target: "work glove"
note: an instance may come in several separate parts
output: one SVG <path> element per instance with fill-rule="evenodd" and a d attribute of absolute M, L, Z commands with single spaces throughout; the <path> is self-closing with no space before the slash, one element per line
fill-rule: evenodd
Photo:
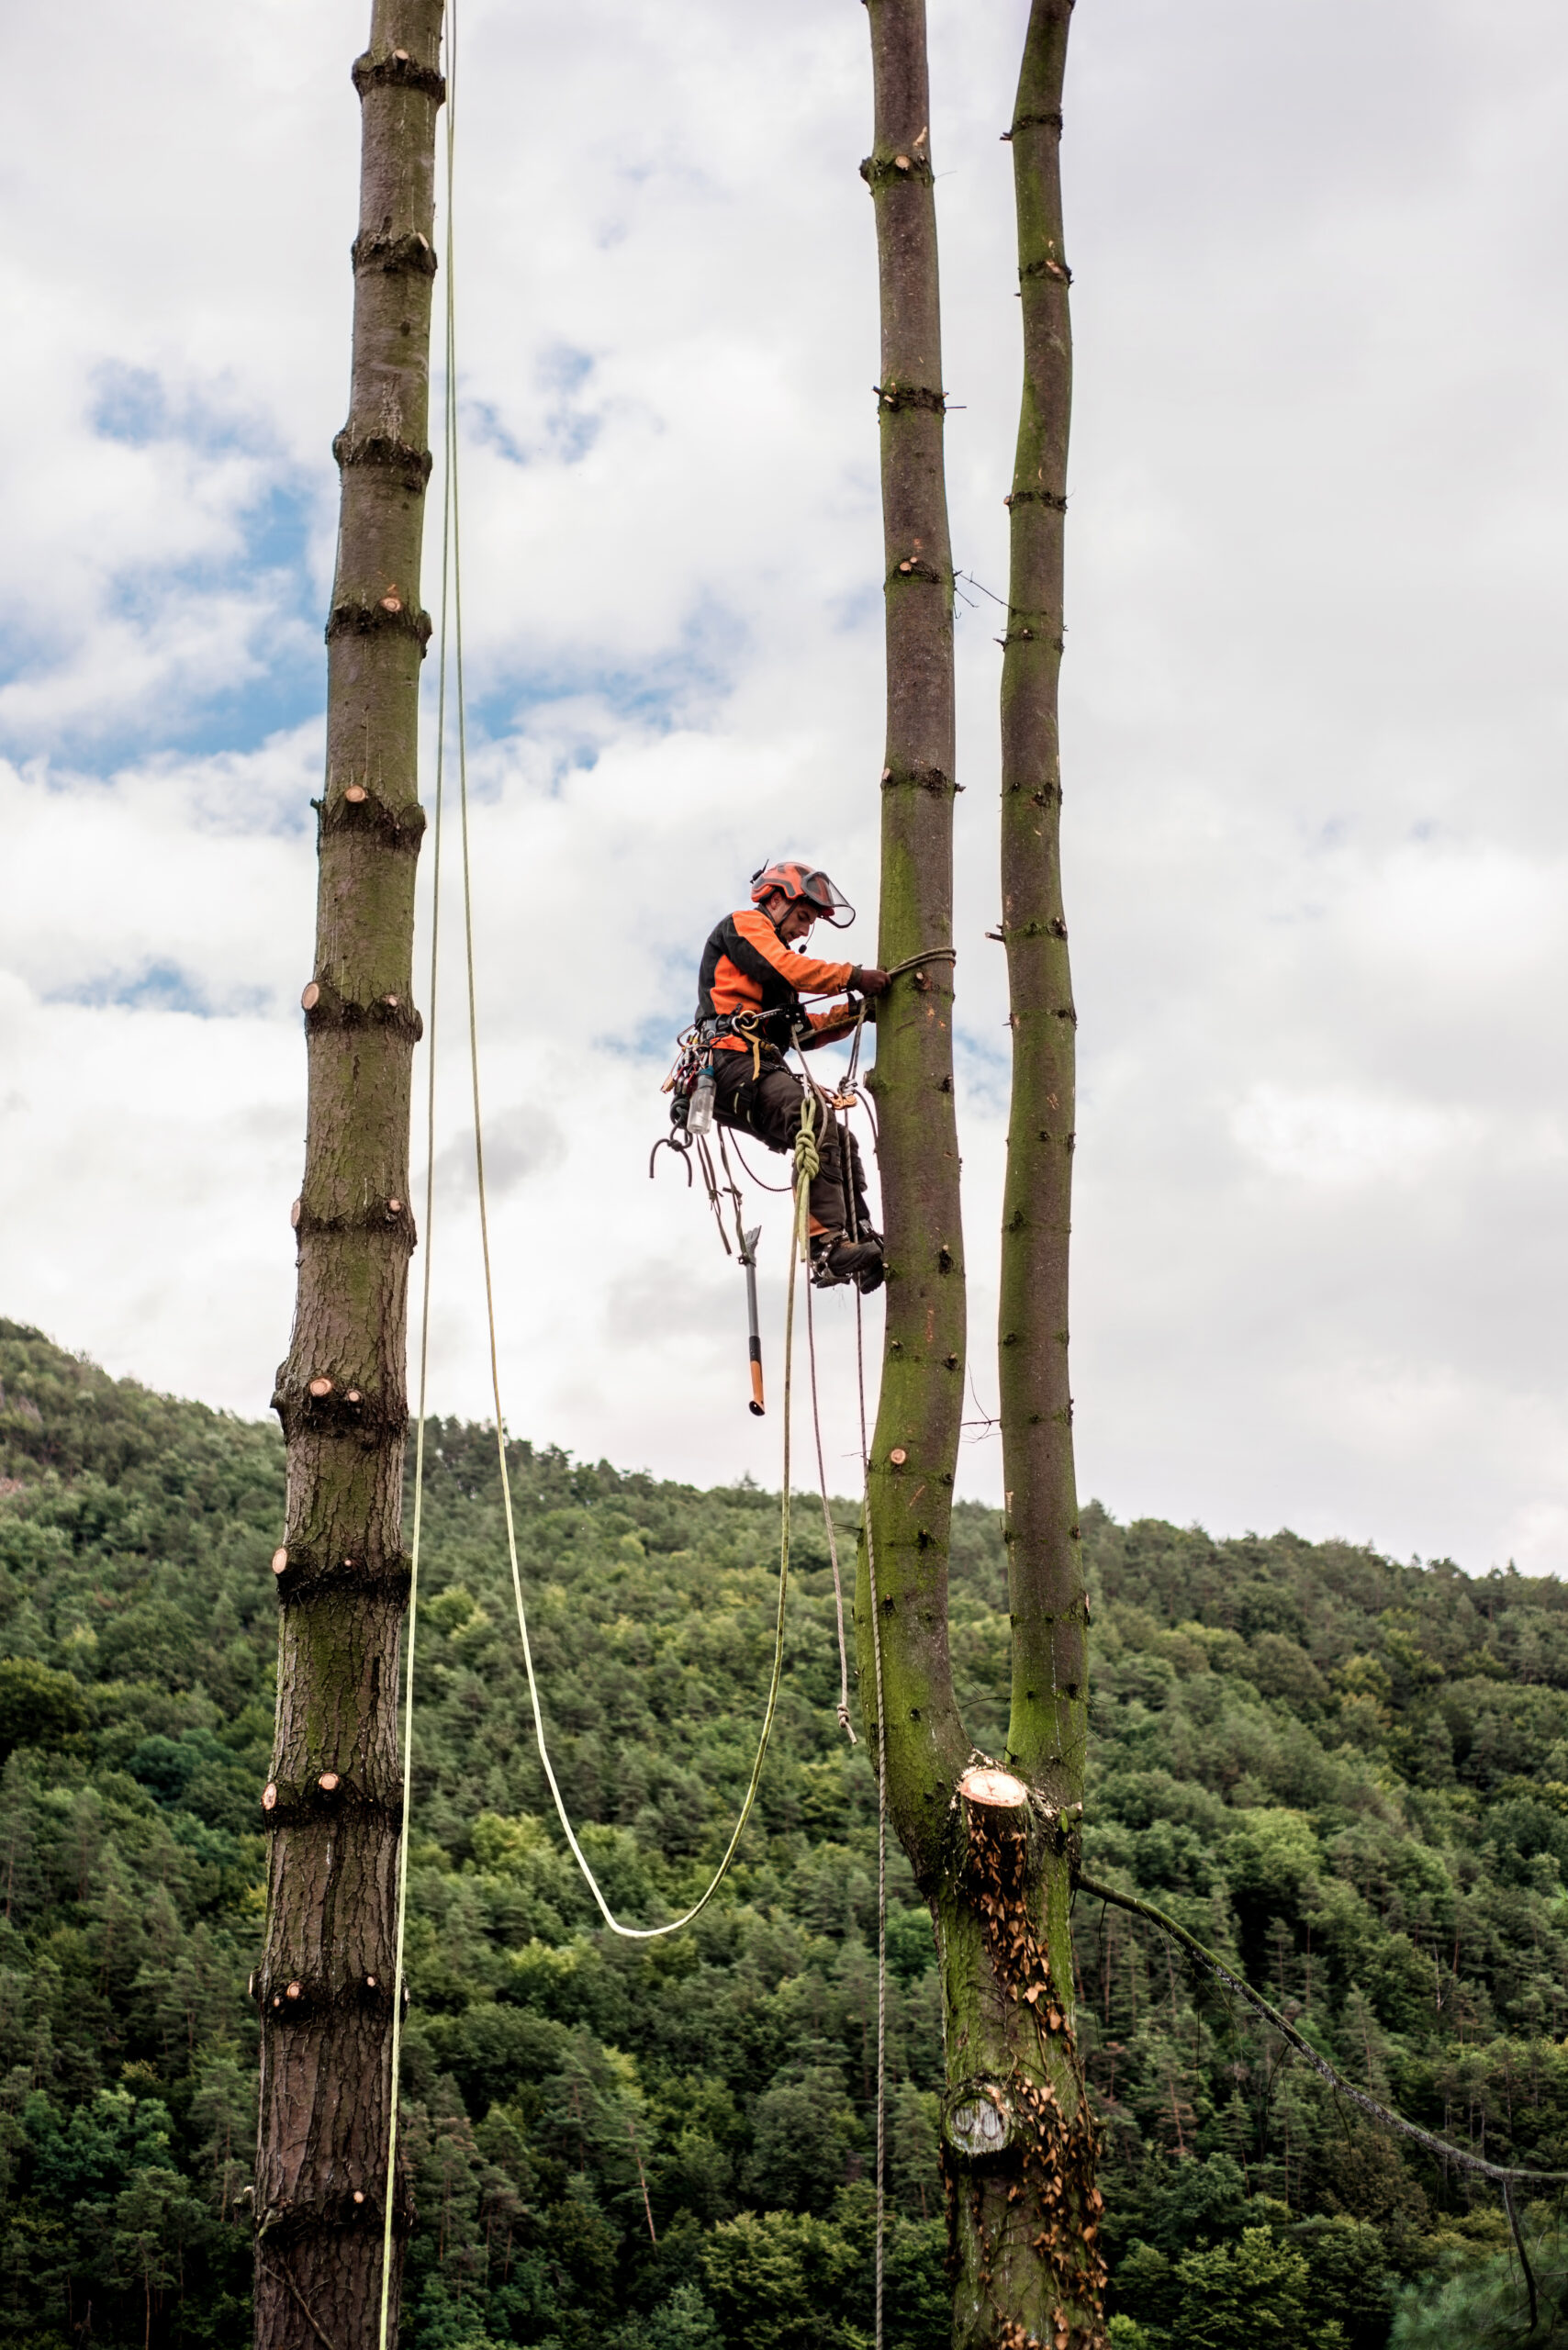
<path fill-rule="evenodd" d="M 852 970 L 849 983 L 850 987 L 868 998 L 875 998 L 886 993 L 890 984 L 890 976 L 886 970 L 875 967 L 862 967 Z"/>

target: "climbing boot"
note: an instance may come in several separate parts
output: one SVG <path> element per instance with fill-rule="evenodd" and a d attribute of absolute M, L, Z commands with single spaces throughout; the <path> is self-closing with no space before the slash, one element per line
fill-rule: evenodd
<path fill-rule="evenodd" d="M 842 1233 L 822 1234 L 812 1237 L 811 1275 L 814 1285 L 823 1287 L 841 1285 L 853 1281 L 866 1293 L 879 1286 L 883 1275 L 881 1240 L 869 1235 L 852 1242 Z"/>

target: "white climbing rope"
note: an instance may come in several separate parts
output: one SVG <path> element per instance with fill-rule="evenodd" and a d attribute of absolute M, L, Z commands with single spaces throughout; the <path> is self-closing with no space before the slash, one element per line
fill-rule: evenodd
<path fill-rule="evenodd" d="M 444 118 L 444 157 L 447 202 L 445 230 L 448 297 L 445 311 L 445 384 L 438 697 L 432 841 L 432 904 L 426 1029 L 425 1184 L 409 1598 L 407 1617 L 400 1818 L 396 1905 L 387 2134 L 377 2350 L 388 2350 L 404 1999 L 419 1578 L 421 1553 L 434 1212 L 435 1099 L 442 826 L 444 799 L 449 602 L 455 502 L 452 493 L 455 412 L 453 357 L 454 318 L 451 298 L 452 216 L 456 52 L 456 0 L 448 0 L 445 27 L 447 98 Z"/>
<path fill-rule="evenodd" d="M 863 1477 L 863 1521 L 867 1549 L 868 1599 L 871 1622 L 877 1740 L 878 1827 L 878 2036 L 877 2040 L 875 2350 L 883 2350 L 885 2251 L 887 1928 L 887 1744 L 879 1611 L 869 1489 L 869 1455 L 866 1400 L 862 1302 L 857 1291 L 856 1312 L 857 1362 Z"/>
<path fill-rule="evenodd" d="M 608 1930 L 627 1940 L 650 1941 L 678 1932 L 706 1908 L 727 1874 L 752 1813 L 777 1713 L 783 1662 L 790 1537 L 793 1342 L 797 1270 L 809 1257 L 809 1191 L 818 1169 L 816 1088 L 807 1089 L 793 1171 L 793 1208 L 784 1330 L 780 1542 L 773 1659 L 755 1761 L 735 1825 L 716 1869 L 699 1898 L 678 1917 L 655 1927 L 631 1927 L 613 1915 L 573 1826 L 550 1757 L 532 1648 L 518 1548 L 503 1415 L 484 1155 L 475 961 L 464 660 L 454 249 L 454 157 L 457 82 L 457 6 L 448 0 L 445 16 L 444 218 L 444 370 L 442 549 L 425 1132 L 426 1172 L 409 1598 L 407 1627 L 386 2167 L 385 2179 L 378 2345 L 389 2350 L 402 2022 L 406 1994 L 406 1946 L 419 1577 L 422 1539 L 434 1201 L 436 1046 L 442 836 L 450 677 L 455 729 L 471 1100 L 491 1384 L 510 1567 L 537 1750 L 563 1833 Z M 879 1742 L 879 1974 L 877 2155 L 877 2350 L 882 2344 L 886 1964 L 886 1807 L 879 1628 L 875 1623 L 875 1565 L 871 1569 Z M 842 1721 L 849 1732 L 842 1601 L 835 1537 L 827 1496 L 816 1388 L 814 1334 L 808 1290 L 808 1329 L 818 1463 L 838 1602 Z M 865 1453 L 864 1364 L 857 1307 L 863 1460 Z"/>
<path fill-rule="evenodd" d="M 862 1520 L 866 1542 L 874 1672 L 878 1802 L 878 2025 L 877 2046 L 875 2300 L 874 2350 L 883 2350 L 884 2332 L 886 2136 L 887 1835 L 886 1730 L 880 1628 L 869 1483 L 869 1454 L 865 1372 L 863 1297 L 856 1285 L 856 1348 L 862 1476 Z M 847 1709 L 847 1669 L 841 1586 L 834 1532 L 827 1494 L 817 1387 L 814 1324 L 808 1290 L 808 1336 L 811 1361 L 811 1390 L 818 1466 L 835 1591 L 841 1678 L 839 1718 L 853 1741 Z M 852 1242 L 859 1237 L 858 1213 L 846 1138 L 841 1148 L 842 1181 Z M 857 1074 L 867 1012 L 865 1001 L 861 1001 L 842 1099 L 858 1092 Z M 808 1100 L 815 1097 L 824 1120 L 831 1113 L 822 1091 L 801 1057 L 801 1069 Z M 933 957 L 913 958 L 893 968 L 901 973 Z"/>

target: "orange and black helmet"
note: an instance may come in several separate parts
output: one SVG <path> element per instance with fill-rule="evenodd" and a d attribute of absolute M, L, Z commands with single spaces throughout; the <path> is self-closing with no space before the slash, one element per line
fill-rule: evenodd
<path fill-rule="evenodd" d="M 847 927 L 855 919 L 855 911 L 824 871 L 809 867 L 797 860 L 774 861 L 758 869 L 752 877 L 751 898 L 757 904 L 775 890 L 782 891 L 789 902 L 806 900 L 819 917 L 835 927 Z"/>

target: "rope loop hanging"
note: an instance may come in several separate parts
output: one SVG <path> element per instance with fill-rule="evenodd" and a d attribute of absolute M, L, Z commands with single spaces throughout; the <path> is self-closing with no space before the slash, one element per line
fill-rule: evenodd
<path fill-rule="evenodd" d="M 810 1259 L 810 1190 L 821 1170 L 820 1096 L 808 1081 L 793 1154 L 792 1232 L 785 1308 L 779 1550 L 772 1660 L 755 1758 L 733 1832 L 709 1882 L 691 1907 L 664 1924 L 640 1928 L 625 1924 L 612 1913 L 572 1824 L 549 1752 L 532 1653 L 520 1559 L 502 1404 L 485 1160 L 478 1045 L 464 665 L 454 213 L 457 67 L 457 0 L 447 0 L 444 185 L 445 364 L 441 607 L 432 835 L 432 897 L 425 1117 L 426 1183 L 409 1600 L 406 1646 L 401 1802 L 378 2336 L 379 2350 L 389 2350 L 403 2008 L 407 1998 L 408 1855 L 409 1840 L 419 1582 L 422 1540 L 434 1202 L 436 1044 L 442 840 L 450 699 L 454 722 L 471 1103 L 487 1325 L 498 1470 L 509 1561 L 536 1748 L 561 1830 L 608 1930 L 628 1941 L 647 1942 L 672 1935 L 690 1924 L 713 1898 L 730 1868 L 753 1811 L 777 1716 L 783 1665 L 790 1550 L 793 1345 L 798 1269 Z M 878 2212 L 876 2343 L 881 2344 L 886 1968 L 886 1805 L 879 1639 L 874 1631 L 877 1670 L 879 1819 Z M 720 1192 L 728 1192 L 739 1223 L 739 1198 L 720 1136 L 726 1180 L 722 1186 L 702 1153 L 709 1198 L 723 1235 Z M 823 1467 L 813 1343 L 812 1353 L 813 1418 L 836 1588 L 837 1561 Z M 841 1693 L 838 1715 L 853 1743 L 840 1602 Z M 864 1464 L 864 1368 L 857 1311 Z M 915 961 L 953 957 L 950 948 Z"/>
<path fill-rule="evenodd" d="M 442 558 L 434 824 L 434 875 L 439 886 L 448 716 L 449 645 L 455 733 L 471 1104 L 487 1326 L 498 1468 L 510 1575 L 537 1751 L 561 1830 L 607 1929 L 626 1940 L 649 1941 L 673 1934 L 690 1923 L 713 1897 L 730 1867 L 753 1810 L 777 1713 L 783 1662 L 790 1559 L 792 1352 L 797 1252 L 792 1250 L 786 1306 L 779 1560 L 771 1667 L 755 1758 L 735 1824 L 715 1872 L 695 1903 L 668 1922 L 643 1929 L 625 1924 L 611 1911 L 575 1830 L 549 1752 L 533 1658 L 521 1573 L 502 1404 L 480 1087 L 465 692 L 454 212 L 456 70 L 456 5 L 449 0 L 446 12 L 445 217 L 445 365 Z M 430 1270 L 428 1245 L 433 1206 L 427 1172 L 425 1311 L 416 1455 L 415 1570 L 421 1523 Z M 394 2042 L 396 2057 L 403 1990 L 407 1897 L 406 1863 L 398 1886 Z M 411 1763 L 413 1625 L 410 1616 L 404 1766 L 405 1857 Z M 722 1190 L 738 1212 L 739 1194 L 732 1181 L 719 1184 L 705 1152 L 700 1154 L 706 1186 L 722 1236 Z M 809 1183 L 818 1166 L 815 1148 L 807 1141 L 809 1170 L 796 1179 L 796 1230 L 805 1230 Z M 427 1169 L 434 1161 L 432 1056 L 427 1118 Z M 383 2284 L 382 2344 L 385 2350 L 391 2222 L 388 2215 Z M 432 920 L 431 1035 L 435 998 L 437 925 Z M 395 2158 L 397 2122 L 394 2098 L 390 2153 Z"/>

